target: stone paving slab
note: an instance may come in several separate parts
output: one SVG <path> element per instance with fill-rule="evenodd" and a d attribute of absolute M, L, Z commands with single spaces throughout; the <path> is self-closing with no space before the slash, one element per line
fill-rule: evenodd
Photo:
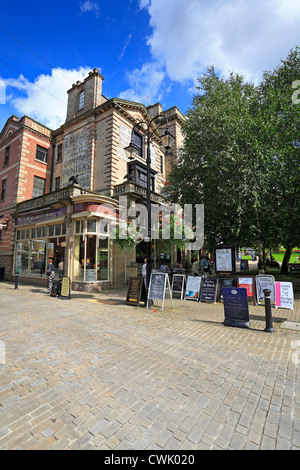
<path fill-rule="evenodd" d="M 101 294 L 72 293 L 70 301 L 48 297 L 43 289 L 31 286 L 20 286 L 16 292 L 11 284 L 0 282 L 0 340 L 5 346 L 5 364 L 0 365 L 0 449 L 65 449 L 140 450 L 261 449 L 300 449 L 300 331 L 280 328 L 284 321 L 300 321 L 299 299 L 293 311 L 272 309 L 275 333 L 265 333 L 264 307 L 250 305 L 250 330 L 223 326 L 223 305 L 174 300 L 174 309 L 166 299 L 163 313 L 158 305 L 148 309 L 129 306 L 125 304 L 126 290 L 115 290 Z"/>

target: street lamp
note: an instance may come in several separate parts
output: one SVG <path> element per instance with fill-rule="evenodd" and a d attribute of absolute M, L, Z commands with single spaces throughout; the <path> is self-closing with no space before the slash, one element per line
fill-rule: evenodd
<path fill-rule="evenodd" d="M 147 181 L 146 192 L 148 224 L 148 236 L 146 241 L 147 243 L 147 275 L 146 280 L 147 288 L 149 288 L 150 279 L 151 271 L 151 159 L 150 152 L 151 126 L 154 121 L 159 119 L 163 119 L 166 124 L 166 129 L 163 135 L 159 136 L 166 151 L 171 149 L 175 139 L 170 133 L 168 129 L 168 120 L 166 116 L 161 113 L 150 120 L 150 122 L 142 121 L 138 123 L 133 127 L 131 135 L 131 141 L 128 147 L 124 149 L 129 160 L 132 160 L 139 149 L 139 148 L 134 142 L 133 138 L 135 130 L 137 130 L 143 126 L 146 126 L 147 138 Z M 159 128 L 163 121 L 156 127 L 155 132 Z"/>

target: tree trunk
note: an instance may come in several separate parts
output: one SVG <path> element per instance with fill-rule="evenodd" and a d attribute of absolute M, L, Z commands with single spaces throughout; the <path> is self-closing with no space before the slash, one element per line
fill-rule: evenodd
<path fill-rule="evenodd" d="M 293 246 L 289 245 L 288 245 L 286 249 L 282 264 L 280 274 L 288 274 L 288 264 L 291 254 L 292 254 Z"/>

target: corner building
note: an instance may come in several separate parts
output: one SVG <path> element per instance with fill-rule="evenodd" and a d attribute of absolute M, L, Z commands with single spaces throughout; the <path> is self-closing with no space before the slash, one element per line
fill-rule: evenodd
<path fill-rule="evenodd" d="M 145 204 L 147 175 L 146 160 L 146 139 L 142 129 L 136 131 L 134 135 L 137 151 L 134 160 L 128 161 L 124 148 L 129 145 L 133 127 L 140 121 L 149 121 L 154 116 L 164 113 L 168 119 L 170 132 L 176 140 L 167 156 L 158 137 L 166 130 L 163 124 L 156 133 L 154 128 L 151 138 L 151 203 L 163 203 L 160 193 L 167 181 L 168 172 L 183 142 L 182 125 L 185 119 L 176 106 L 164 112 L 159 104 L 146 108 L 143 104 L 114 98 L 109 100 L 102 95 L 103 76 L 95 68 L 83 82 L 76 82 L 68 92 L 68 103 L 65 123 L 57 130 L 50 130 L 25 116 L 20 120 L 14 116 L 9 119 L 0 135 L 0 158 L 4 164 L 0 176 L 0 182 L 7 181 L 4 185 L 4 196 L 0 201 L 0 229 L 2 233 L 0 244 L 0 269 L 5 267 L 5 278 L 9 279 L 17 272 L 21 281 L 44 285 L 46 277 L 45 272 L 48 257 L 52 258 L 56 269 L 56 279 L 61 275 L 70 276 L 74 290 L 99 291 L 113 284 L 125 284 L 130 276 L 136 276 L 140 269 L 140 260 L 144 256 L 142 242 L 137 251 L 121 253 L 116 243 L 105 235 L 105 223 L 116 223 L 120 196 L 127 196 L 128 206 L 137 203 Z M 7 162 L 7 148 L 9 148 L 9 159 Z"/>

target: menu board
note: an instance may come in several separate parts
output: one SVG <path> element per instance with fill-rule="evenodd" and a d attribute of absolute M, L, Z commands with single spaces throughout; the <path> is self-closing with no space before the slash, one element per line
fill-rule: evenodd
<path fill-rule="evenodd" d="M 202 302 L 207 302 L 214 303 L 216 302 L 218 286 L 218 279 L 204 279 L 202 283 L 202 286 L 200 300 Z"/>
<path fill-rule="evenodd" d="M 70 299 L 70 279 L 69 277 L 63 276 L 61 282 L 61 287 L 60 296 L 62 297 L 66 297 Z"/>
<path fill-rule="evenodd" d="M 173 275 L 172 284 L 172 291 L 176 293 L 180 293 L 181 295 L 181 300 L 183 295 L 185 282 L 185 275 L 181 274 L 175 274 Z"/>
<path fill-rule="evenodd" d="M 221 246 L 215 248 L 215 258 L 216 272 L 219 273 L 235 273 L 235 269 L 234 248 L 230 246 Z"/>
<path fill-rule="evenodd" d="M 188 276 L 187 280 L 187 284 L 185 294 L 185 300 L 190 300 L 199 301 L 201 284 L 201 279 L 203 279 L 199 276 Z"/>
<path fill-rule="evenodd" d="M 254 303 L 255 304 L 256 304 L 255 295 L 255 287 L 254 276 L 250 277 L 244 276 L 246 277 L 240 276 L 238 276 L 237 279 L 237 286 L 241 288 L 245 288 L 246 289 L 248 298 L 253 299 Z"/>
<path fill-rule="evenodd" d="M 150 284 L 149 289 L 148 298 L 154 300 L 163 300 L 165 295 L 166 281 L 166 276 L 168 276 L 168 274 L 164 273 L 151 273 Z"/>
<path fill-rule="evenodd" d="M 244 328 L 249 328 L 250 324 L 249 310 L 247 292 L 246 288 L 234 288 L 226 287 L 222 289 L 224 306 L 224 313 L 225 317 L 224 321 L 224 325 L 229 326 Z"/>
<path fill-rule="evenodd" d="M 145 300 L 145 295 L 144 278 L 132 277 L 129 279 L 128 290 L 126 300 L 126 304 L 131 305 L 139 306 L 141 300 Z M 144 294 L 142 297 L 142 293 Z"/>
<path fill-rule="evenodd" d="M 164 306 L 165 294 L 166 288 L 169 288 L 170 297 L 172 308 L 173 304 L 172 293 L 170 287 L 169 277 L 168 273 L 151 273 L 149 289 L 148 292 L 147 309 L 149 305 L 149 300 L 158 300 L 156 301 L 162 300 L 162 311 Z"/>
<path fill-rule="evenodd" d="M 294 301 L 293 286 L 291 282 L 276 282 L 275 285 L 275 307 L 278 308 L 285 308 L 293 310 L 294 308 Z"/>
<path fill-rule="evenodd" d="M 221 298 L 222 299 L 223 297 L 222 292 L 222 288 L 225 287 L 235 287 L 236 285 L 236 278 L 234 277 L 225 277 L 219 279 L 219 295 Z"/>
<path fill-rule="evenodd" d="M 275 303 L 275 280 L 273 276 L 269 275 L 257 275 L 256 278 L 256 288 L 258 305 L 265 301 L 264 300 L 264 293 L 263 291 L 268 288 L 271 292 L 270 296 L 271 298 L 271 302 Z"/>

